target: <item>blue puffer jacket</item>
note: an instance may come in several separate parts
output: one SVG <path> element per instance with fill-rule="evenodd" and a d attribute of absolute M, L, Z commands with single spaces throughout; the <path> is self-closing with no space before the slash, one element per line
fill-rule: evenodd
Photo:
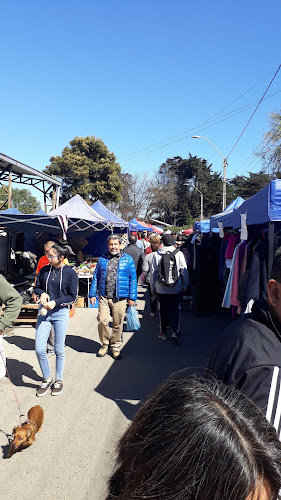
<path fill-rule="evenodd" d="M 116 277 L 116 298 L 128 298 L 134 301 L 137 299 L 137 279 L 135 266 L 133 258 L 124 252 L 119 259 Z M 109 259 L 107 254 L 99 258 L 94 274 L 89 293 L 89 297 L 95 297 L 98 289 L 99 295 L 105 296 L 105 288 L 107 268 Z"/>

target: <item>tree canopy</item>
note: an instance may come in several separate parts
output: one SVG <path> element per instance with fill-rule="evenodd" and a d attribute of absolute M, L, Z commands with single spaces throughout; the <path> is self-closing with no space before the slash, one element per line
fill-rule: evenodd
<path fill-rule="evenodd" d="M 188 158 L 184 159 L 179 156 L 173 158 L 169 158 L 160 166 L 154 182 L 153 195 L 153 200 L 151 204 L 150 215 L 160 219 L 171 225 L 183 226 L 192 224 L 194 220 L 199 218 L 200 214 L 200 207 L 201 199 L 197 189 L 201 191 L 203 195 L 204 207 L 204 216 L 208 217 L 212 214 L 221 211 L 222 197 L 222 180 L 219 174 L 212 172 L 211 167 L 205 159 L 201 159 L 189 154 Z"/>
<path fill-rule="evenodd" d="M 33 214 L 38 211 L 41 207 L 40 203 L 37 199 L 28 189 L 24 189 L 12 188 L 12 206 L 17 209 L 23 213 L 28 214 Z M 7 185 L 5 190 L 2 186 L 0 189 L 0 198 L 4 200 L 7 196 Z M 7 202 L 2 206 L 1 210 L 4 210 L 8 208 L 8 204 Z"/>
<path fill-rule="evenodd" d="M 149 211 L 153 196 L 151 189 L 151 178 L 146 172 L 133 174 L 127 173 L 121 173 L 121 178 L 123 186 L 121 193 L 121 199 L 119 202 L 111 204 L 110 208 L 113 212 L 117 213 L 125 220 L 130 220 L 134 217 L 139 217 L 146 218 Z"/>
<path fill-rule="evenodd" d="M 114 154 L 110 152 L 102 140 L 93 136 L 75 137 L 69 144 L 71 145 L 64 148 L 61 156 L 52 156 L 50 159 L 50 165 L 45 168 L 44 172 L 50 175 L 56 175 L 62 179 L 62 194 L 61 201 L 63 202 L 75 195 L 80 194 L 83 199 L 91 203 L 99 199 L 105 203 L 112 201 L 118 201 L 121 197 L 122 182 L 120 178 L 121 168 L 117 162 Z"/>
<path fill-rule="evenodd" d="M 264 144 L 262 151 L 257 155 L 262 157 L 264 164 L 267 169 L 268 173 L 272 176 L 279 177 L 281 176 L 281 112 L 274 111 L 269 114 L 269 121 L 270 129 L 264 136 L 265 146 Z"/>
<path fill-rule="evenodd" d="M 255 173 L 249 172 L 249 177 L 243 176 L 236 176 L 232 179 L 228 181 L 227 191 L 229 198 L 235 199 L 237 196 L 241 196 L 242 198 L 247 199 L 255 194 L 267 185 L 271 180 L 270 176 L 263 171 L 259 171 L 261 172 Z"/>

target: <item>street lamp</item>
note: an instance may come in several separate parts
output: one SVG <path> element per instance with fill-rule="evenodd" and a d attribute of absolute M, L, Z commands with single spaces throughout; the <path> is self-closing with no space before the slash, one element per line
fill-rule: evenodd
<path fill-rule="evenodd" d="M 201 200 L 200 219 L 201 222 L 203 219 L 203 193 L 194 185 L 193 184 L 193 188 L 197 190 L 200 194 Z M 188 186 L 189 187 L 191 186 L 190 183 L 186 182 L 185 181 L 184 186 Z"/>
<path fill-rule="evenodd" d="M 206 137 L 204 136 L 199 136 L 195 135 L 190 138 L 199 139 L 206 139 L 218 152 L 222 157 L 223 159 L 223 190 L 222 207 L 222 211 L 225 210 L 226 206 L 226 172 L 227 160 L 214 144 Z"/>

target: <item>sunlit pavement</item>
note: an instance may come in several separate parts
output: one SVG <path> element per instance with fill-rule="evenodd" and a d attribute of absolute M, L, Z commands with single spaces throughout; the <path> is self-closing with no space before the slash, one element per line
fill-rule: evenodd
<path fill-rule="evenodd" d="M 107 480 L 113 470 L 116 444 L 142 401 L 165 379 L 173 372 L 189 367 L 198 372 L 204 367 L 211 349 L 230 318 L 224 316 L 198 317 L 184 309 L 181 315 L 182 346 L 175 346 L 169 338 L 165 341 L 158 339 L 159 326 L 157 317 L 150 318 L 148 293 L 145 303 L 145 288 L 139 286 L 138 305 L 142 328 L 136 333 L 124 331 L 123 359 L 115 362 L 109 354 L 102 358 L 95 357 L 99 346 L 97 327 L 97 309 L 76 309 L 76 314 L 70 321 L 66 343 L 66 359 L 63 394 L 53 398 L 49 392 L 44 398 L 36 398 L 36 389 L 41 380 L 39 368 L 34 350 L 34 328 L 26 326 L 19 327 L 14 330 L 15 335 L 5 339 L 4 344 L 8 362 L 8 369 L 22 409 L 27 413 L 30 407 L 39 404 L 44 408 L 45 418 L 41 433 L 37 434 L 35 444 L 7 459 L 9 436 L 19 420 L 19 413 L 13 391 L 7 377 L 0 380 L 1 399 L 0 418 L 0 444 L 2 453 L 0 458 L 1 498 L 25 500 L 32 496 L 38 499 L 83 499 L 100 500 L 105 498 Z M 54 376 L 55 356 L 48 359 Z"/>

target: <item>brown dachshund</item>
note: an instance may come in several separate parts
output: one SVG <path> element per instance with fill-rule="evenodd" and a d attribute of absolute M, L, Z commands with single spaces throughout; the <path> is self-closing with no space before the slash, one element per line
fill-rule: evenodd
<path fill-rule="evenodd" d="M 29 422 L 24 423 L 22 426 L 15 427 L 13 430 L 14 437 L 11 443 L 9 452 L 7 457 L 9 458 L 17 451 L 19 451 L 31 445 L 35 440 L 35 434 L 41 431 L 41 427 L 43 423 L 44 418 L 44 414 L 43 410 L 41 406 L 38 405 L 31 408 L 28 413 L 28 418 Z"/>

